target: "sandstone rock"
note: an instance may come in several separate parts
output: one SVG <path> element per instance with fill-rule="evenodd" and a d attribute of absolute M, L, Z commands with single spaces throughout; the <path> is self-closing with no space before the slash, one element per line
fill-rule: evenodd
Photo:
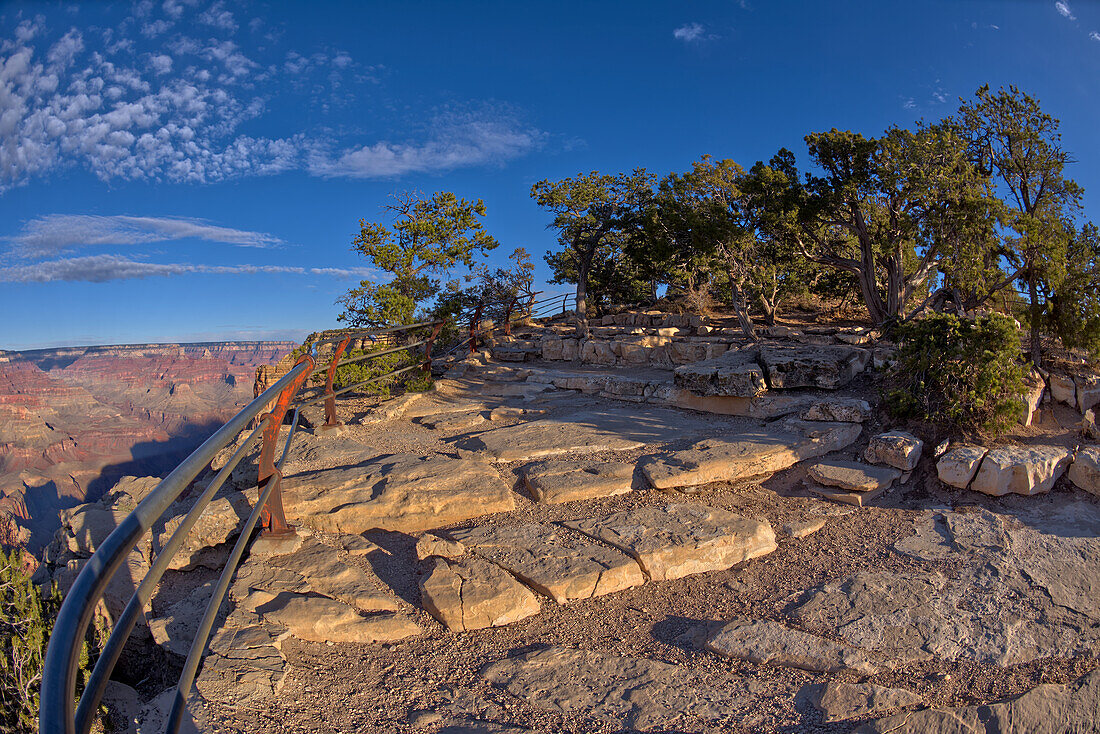
<path fill-rule="evenodd" d="M 293 636 L 306 641 L 327 642 L 395 642 L 421 633 L 421 629 L 410 619 L 402 614 L 386 613 L 365 617 L 344 603 L 326 597 L 302 595 L 284 591 L 267 603 L 257 607 L 256 611 L 265 622 L 273 623 L 284 628 Z"/>
<path fill-rule="evenodd" d="M 341 561 L 335 549 L 310 539 L 294 554 L 271 557 L 267 562 L 269 566 L 294 572 L 303 578 L 314 592 L 342 602 L 363 612 L 384 611 L 396 611 L 398 607 L 397 599 L 393 595 L 380 590 L 381 583 L 369 572 L 362 567 Z"/>
<path fill-rule="evenodd" d="M 491 663 L 480 671 L 481 677 L 493 685 L 504 689 L 538 709 L 591 721 L 591 729 L 668 732 L 709 730 L 716 726 L 752 725 L 759 720 L 751 709 L 753 698 L 733 680 L 712 683 L 692 669 L 643 658 L 621 657 L 604 652 L 551 647 Z"/>
<path fill-rule="evenodd" d="M 919 461 L 924 442 L 907 432 L 894 430 L 872 437 L 864 454 L 867 461 L 878 464 L 885 464 L 904 471 L 910 471 L 914 469 Z"/>
<path fill-rule="evenodd" d="M 1076 486 L 1100 497 L 1100 447 L 1093 446 L 1079 448 L 1068 470 L 1068 478 Z"/>
<path fill-rule="evenodd" d="M 827 389 L 838 389 L 849 382 L 866 367 L 870 356 L 870 351 L 848 346 L 784 346 L 762 345 L 759 351 L 759 361 L 765 368 L 767 384 L 772 389 L 788 389 L 802 387 L 815 387 Z"/>
<path fill-rule="evenodd" d="M 822 461 L 808 468 L 810 477 L 824 485 L 853 491 L 866 492 L 877 490 L 885 491 L 901 476 L 901 472 L 895 469 L 871 466 L 855 462 L 833 461 Z"/>
<path fill-rule="evenodd" d="M 878 669 L 863 651 L 848 645 L 833 642 L 822 637 L 786 627 L 776 622 L 735 617 L 706 641 L 705 648 L 720 655 L 759 664 L 770 664 L 818 672 L 838 672 L 847 671 L 869 675 L 877 673 Z"/>
<path fill-rule="evenodd" d="M 417 418 L 416 422 L 429 428 L 442 431 L 460 431 L 470 429 L 486 423 L 486 418 L 479 412 L 474 413 L 434 415 Z"/>
<path fill-rule="evenodd" d="M 439 527 L 481 515 L 514 510 L 514 495 L 489 463 L 476 459 L 456 459 L 436 456 L 423 458 L 414 454 L 398 454 L 374 459 L 355 466 L 299 473 L 285 479 L 285 505 L 290 519 L 322 531 L 359 534 L 374 528 L 413 532 Z"/>
<path fill-rule="evenodd" d="M 589 453 L 640 448 L 648 444 L 665 442 L 673 435 L 679 438 L 700 433 L 711 427 L 703 421 L 668 409 L 640 408 L 635 410 L 612 409 L 580 411 L 564 417 L 549 418 L 496 429 L 459 441 L 457 446 L 461 451 L 483 454 L 495 462 L 521 461 L 572 453 Z"/>
<path fill-rule="evenodd" d="M 815 707 L 825 715 L 825 721 L 830 723 L 844 720 L 865 718 L 888 710 L 916 706 L 922 702 L 922 697 L 917 693 L 904 689 L 887 688 L 867 683 L 855 684 L 836 681 L 830 681 L 822 685 L 815 686 L 816 690 L 811 695 L 811 701 Z"/>
<path fill-rule="evenodd" d="M 416 557 L 420 562 L 434 556 L 454 559 L 462 557 L 466 553 L 466 548 L 462 543 L 446 539 L 430 534 L 426 534 L 417 541 L 415 548 Z"/>
<path fill-rule="evenodd" d="M 258 493 L 254 488 L 246 492 L 231 491 L 211 501 L 189 533 L 168 567 L 173 570 L 185 570 L 200 566 L 219 569 L 223 558 L 211 554 L 211 549 L 226 543 L 238 535 L 240 527 L 251 512 L 254 503 L 258 498 Z M 169 510 L 161 532 L 154 531 L 153 552 L 157 553 L 183 521 L 190 508 L 190 502 L 177 504 L 175 515 Z"/>
<path fill-rule="evenodd" d="M 1074 378 L 1076 384 L 1077 404 L 1078 410 L 1082 413 L 1100 404 L 1100 378 L 1092 376 L 1079 376 Z"/>
<path fill-rule="evenodd" d="M 1022 407 L 1019 421 L 1022 425 L 1031 426 L 1039 408 L 1046 386 L 1045 382 L 1040 375 L 1033 371 L 1029 377 L 1025 378 L 1025 393 L 1020 396 Z"/>
<path fill-rule="evenodd" d="M 286 660 L 280 649 L 281 643 L 263 628 L 254 616 L 235 609 L 211 639 L 208 653 L 204 658 L 201 672 L 195 682 L 195 687 L 204 697 L 230 699 L 236 704 L 257 703 L 269 700 L 281 689 L 287 670 Z"/>
<path fill-rule="evenodd" d="M 403 417 L 413 406 L 422 401 L 427 393 L 415 392 L 410 392 L 387 401 L 372 409 L 370 413 L 357 422 L 364 424 L 371 424 L 391 421 Z"/>
<path fill-rule="evenodd" d="M 1051 373 L 1048 378 L 1051 394 L 1053 398 L 1057 401 L 1075 408 L 1077 407 L 1076 384 L 1071 376 Z"/>
<path fill-rule="evenodd" d="M 752 520 L 727 511 L 696 504 L 672 504 L 662 507 L 641 507 L 599 518 L 571 521 L 564 524 L 623 551 L 638 561 L 649 578 L 655 580 L 674 579 L 693 574 L 729 568 L 741 562 L 765 555 L 777 549 L 774 532 L 766 521 Z"/>
<path fill-rule="evenodd" d="M 883 494 L 884 489 L 878 489 L 867 491 L 856 491 L 840 489 L 832 487 L 824 487 L 810 484 L 807 488 L 812 492 L 831 501 L 858 507 L 863 507 Z"/>
<path fill-rule="evenodd" d="M 466 631 L 506 625 L 539 613 L 540 605 L 535 595 L 506 572 L 494 564 L 475 557 L 468 556 L 460 560 L 451 560 L 435 557 L 428 560 L 425 574 L 420 581 L 421 599 L 425 610 L 442 623 L 451 631 Z"/>
<path fill-rule="evenodd" d="M 760 431 L 704 440 L 687 449 L 647 458 L 641 461 L 642 470 L 651 486 L 658 489 L 688 488 L 720 481 L 735 481 L 753 476 L 770 475 L 803 460 L 820 456 L 847 446 L 857 439 L 862 429 L 858 424 L 787 421 L 768 431 Z"/>
<path fill-rule="evenodd" d="M 379 546 L 366 539 L 361 535 L 343 535 L 336 539 L 342 550 L 354 556 L 366 556 L 379 550 Z"/>
<path fill-rule="evenodd" d="M 815 533 L 823 528 L 828 520 L 824 517 L 817 517 L 794 521 L 784 524 L 782 529 L 783 533 L 791 538 L 800 539 L 807 537 Z"/>
<path fill-rule="evenodd" d="M 962 446 L 949 450 L 937 463 L 937 472 L 939 479 L 948 485 L 963 489 L 967 488 L 977 472 L 980 464 L 987 451 L 984 447 L 976 446 Z"/>
<path fill-rule="evenodd" d="M 610 462 L 601 462 L 587 465 L 573 462 L 550 460 L 530 465 L 521 472 L 527 490 L 536 501 L 551 504 L 630 493 L 634 469 L 633 465 Z"/>
<path fill-rule="evenodd" d="M 677 386 L 700 396 L 715 395 L 742 397 L 753 397 L 763 394 L 767 389 L 764 379 L 764 372 L 758 361 L 758 350 L 754 348 L 743 350 L 729 351 L 718 357 L 677 368 L 674 372 L 674 381 Z"/>
<path fill-rule="evenodd" d="M 668 389 L 668 399 L 661 401 L 681 408 L 717 414 L 749 417 L 761 419 L 772 419 L 800 411 L 806 405 L 806 399 L 801 397 L 768 393 L 752 398 L 746 398 L 722 395 L 701 396 L 680 388 Z M 653 396 L 658 398 L 658 392 Z"/>
<path fill-rule="evenodd" d="M 1081 423 L 1081 431 L 1086 438 L 1095 440 L 1100 439 L 1100 426 L 1097 422 L 1097 417 L 1094 409 L 1089 409 L 1084 414 Z"/>
<path fill-rule="evenodd" d="M 985 734 L 989 732 L 1033 732 L 1037 734 L 1079 734 L 1094 733 L 1098 730 L 1096 712 L 1100 707 L 1100 670 L 1095 670 L 1068 684 L 1042 684 L 1018 697 L 1001 702 L 947 709 L 927 709 L 893 716 L 870 723 L 863 731 L 873 734 L 923 734 L 927 732 L 950 732 L 954 734 Z"/>
<path fill-rule="evenodd" d="M 186 597 L 172 606 L 165 617 L 148 620 L 148 626 L 154 640 L 161 648 L 184 658 L 188 655 L 189 650 L 194 640 L 198 625 L 204 614 L 214 588 L 214 582 L 209 582 L 198 587 Z"/>
<path fill-rule="evenodd" d="M 453 537 L 482 557 L 497 564 L 529 586 L 563 604 L 571 600 L 590 598 L 641 585 L 645 579 L 637 562 L 620 552 L 598 544 L 559 527 L 541 524 L 528 524 L 519 526 L 477 528 L 451 532 Z"/>
<path fill-rule="evenodd" d="M 801 417 L 806 420 L 817 421 L 828 421 L 861 423 L 871 418 L 871 405 L 865 400 L 854 398 L 827 398 L 816 402 L 804 411 Z"/>
<path fill-rule="evenodd" d="M 991 449 L 984 458 L 976 476 L 970 486 L 972 490 L 995 496 L 1001 496 L 1010 493 L 1033 495 L 1049 491 L 1070 464 L 1072 453 L 1069 449 L 1058 446 L 1005 446 Z"/>

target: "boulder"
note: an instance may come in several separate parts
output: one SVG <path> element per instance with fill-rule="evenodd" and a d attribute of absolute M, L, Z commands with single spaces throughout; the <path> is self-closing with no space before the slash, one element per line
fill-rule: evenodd
<path fill-rule="evenodd" d="M 1075 485 L 1082 489 L 1100 497 L 1100 447 L 1096 446 L 1080 447 L 1068 469 L 1068 478 Z"/>
<path fill-rule="evenodd" d="M 790 420 L 774 425 L 771 430 L 757 431 L 704 440 L 686 449 L 646 458 L 641 461 L 642 470 L 651 486 L 657 489 L 679 489 L 687 492 L 690 488 L 720 481 L 735 481 L 754 476 L 769 475 L 809 458 L 821 456 L 849 445 L 858 438 L 862 428 L 858 424 L 814 422 Z"/>
<path fill-rule="evenodd" d="M 1049 491 L 1055 482 L 1066 470 L 1072 460 L 1072 450 L 1058 446 L 1004 446 L 990 450 L 984 458 L 970 488 L 988 495 L 1001 496 L 1010 493 L 1033 495 Z"/>
<path fill-rule="evenodd" d="M 723 656 L 759 664 L 769 664 L 818 672 L 850 672 L 873 676 L 878 670 L 864 650 L 831 641 L 817 635 L 792 629 L 773 621 L 765 621 L 746 618 L 734 618 L 706 641 L 706 649 Z"/>
<path fill-rule="evenodd" d="M 532 523 L 519 526 L 485 527 L 451 532 L 452 537 L 478 555 L 497 564 L 535 590 L 552 598 L 560 604 L 576 599 L 584 599 L 611 593 L 643 584 L 645 579 L 637 562 L 621 552 L 593 542 L 588 538 L 557 526 Z"/>
<path fill-rule="evenodd" d="M 285 479 L 285 505 L 289 519 L 325 532 L 360 534 L 371 529 L 379 529 L 414 532 L 443 526 L 482 515 L 513 510 L 515 505 L 513 493 L 489 462 L 478 459 L 435 456 L 423 457 L 416 454 L 396 454 L 371 459 L 357 465 L 295 474 Z"/>
<path fill-rule="evenodd" d="M 630 493 L 634 469 L 634 465 L 611 462 L 601 462 L 586 464 L 556 460 L 548 460 L 525 467 L 521 473 L 525 486 L 533 499 L 538 502 L 551 504 Z"/>
<path fill-rule="evenodd" d="M 895 430 L 877 435 L 871 438 L 864 454 L 866 461 L 877 464 L 885 464 L 904 471 L 912 471 L 919 461 L 924 442 L 907 432 Z"/>
<path fill-rule="evenodd" d="M 783 534 L 791 538 L 800 539 L 807 537 L 820 530 L 824 527 L 827 521 L 825 517 L 815 517 L 805 519 L 792 521 L 784 524 L 782 528 Z"/>
<path fill-rule="evenodd" d="M 854 491 L 865 492 L 888 489 L 901 475 L 900 471 L 890 468 L 871 466 L 855 462 L 833 461 L 823 461 L 809 467 L 809 475 L 815 480 L 824 485 Z"/>
<path fill-rule="evenodd" d="M 717 357 L 676 368 L 674 372 L 674 385 L 700 396 L 718 395 L 750 398 L 763 394 L 767 389 L 764 379 L 764 372 L 758 361 L 758 350 L 753 348 L 742 350 L 731 350 Z"/>
<path fill-rule="evenodd" d="M 417 541 L 415 548 L 416 557 L 420 562 L 434 556 L 444 558 L 459 558 L 465 554 L 467 548 L 459 542 L 442 538 L 431 534 L 426 534 Z"/>
<path fill-rule="evenodd" d="M 767 383 L 770 389 L 787 389 L 803 387 L 814 387 L 826 389 L 836 389 L 844 386 L 865 368 L 870 357 L 869 350 L 848 346 L 792 346 L 764 345 L 759 348 L 759 362 L 765 369 Z"/>
<path fill-rule="evenodd" d="M 871 417 L 871 405 L 865 400 L 854 398 L 826 398 L 815 402 L 801 414 L 803 420 L 863 423 Z"/>
<path fill-rule="evenodd" d="M 1022 407 L 1019 421 L 1022 425 L 1029 426 L 1033 423 L 1045 390 L 1045 382 L 1038 373 L 1032 372 L 1031 376 L 1025 379 L 1025 393 L 1020 396 Z"/>
<path fill-rule="evenodd" d="M 1100 439 L 1100 426 L 1098 426 L 1095 409 L 1085 410 L 1081 423 L 1081 429 L 1082 433 L 1086 438 L 1094 440 Z"/>
<path fill-rule="evenodd" d="M 403 614 L 380 614 L 364 617 L 344 603 L 325 597 L 304 595 L 291 592 L 282 592 L 269 601 L 257 607 L 255 611 L 263 621 L 286 629 L 289 634 L 301 640 L 320 642 L 354 642 L 358 643 L 395 642 L 423 632 L 417 624 Z"/>
<path fill-rule="evenodd" d="M 967 488 L 974 477 L 983 458 L 987 452 L 986 448 L 978 446 L 961 446 L 950 450 L 940 458 L 937 464 L 937 473 L 940 480 L 948 485 L 963 489 Z"/>
<path fill-rule="evenodd" d="M 621 550 L 637 560 L 649 578 L 655 580 L 674 579 L 689 575 L 729 568 L 741 562 L 765 555 L 776 549 L 775 535 L 768 522 L 750 519 L 724 510 L 693 504 L 671 504 L 663 507 L 657 506 L 642 507 L 601 517 L 567 522 L 565 525 Z"/>
<path fill-rule="evenodd" d="M 1076 384 L 1071 376 L 1051 373 L 1048 378 L 1051 394 L 1055 400 L 1071 407 L 1077 408 Z"/>
<path fill-rule="evenodd" d="M 535 595 L 497 565 L 476 557 L 469 556 L 456 560 L 433 557 L 427 561 L 426 570 L 420 581 L 421 601 L 425 610 L 452 631 L 466 631 L 506 625 L 537 614 L 540 610 L 540 605 Z"/>
<path fill-rule="evenodd" d="M 1100 377 L 1090 376 L 1080 376 L 1075 377 L 1077 401 L 1078 410 L 1083 413 L 1099 404 L 1100 404 Z"/>
<path fill-rule="evenodd" d="M 860 491 L 846 490 L 833 487 L 825 487 L 811 484 L 807 486 L 811 492 L 831 501 L 856 507 L 862 507 L 882 495 L 884 490 L 880 488 L 868 491 Z"/>
<path fill-rule="evenodd" d="M 869 683 L 849 683 L 838 681 L 830 681 L 822 685 L 813 686 L 815 690 L 810 693 L 809 699 L 817 709 L 822 712 L 827 723 L 853 719 L 861 719 L 893 709 L 915 706 L 922 702 L 922 697 L 917 693 L 904 689 L 887 688 Z"/>

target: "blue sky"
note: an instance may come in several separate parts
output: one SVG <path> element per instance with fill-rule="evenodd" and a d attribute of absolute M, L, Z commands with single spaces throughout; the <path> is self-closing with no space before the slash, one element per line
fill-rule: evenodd
<path fill-rule="evenodd" d="M 533 253 L 540 281 L 549 275 L 541 256 L 555 244 L 548 217 L 528 197 L 533 182 L 590 171 L 685 170 L 702 154 L 733 158 L 746 167 L 786 146 L 805 162 L 804 134 L 834 127 L 876 135 L 889 125 L 943 118 L 981 85 L 1019 85 L 1062 121 L 1063 142 L 1076 158 L 1068 173 L 1085 187 L 1085 217 L 1100 220 L 1100 2 L 1031 0 L 917 2 L 765 0 L 706 2 L 410 3 L 268 3 L 147 0 L 135 4 L 3 3 L 0 9 L 0 349 L 86 344 L 296 337 L 336 325 L 335 299 L 362 278 L 378 277 L 349 247 L 360 218 L 377 219 L 392 192 L 448 190 L 487 202 L 486 228 L 502 243 L 491 259 L 502 262 L 517 245 Z"/>

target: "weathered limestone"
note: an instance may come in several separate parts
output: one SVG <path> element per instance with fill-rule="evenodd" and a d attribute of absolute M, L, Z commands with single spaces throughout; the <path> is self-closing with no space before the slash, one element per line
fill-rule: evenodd
<path fill-rule="evenodd" d="M 1004 446 L 990 450 L 984 458 L 970 488 L 988 495 L 1001 496 L 1010 493 L 1033 495 L 1049 491 L 1070 464 L 1072 453 L 1069 449 L 1057 446 Z"/>
<path fill-rule="evenodd" d="M 431 534 L 426 534 L 417 541 L 415 548 L 416 557 L 420 562 L 434 556 L 455 559 L 462 557 L 466 552 L 465 546 L 457 541 L 445 539 Z"/>
<path fill-rule="evenodd" d="M 182 657 L 186 657 L 194 639 L 197 628 L 213 591 L 213 581 L 198 587 L 189 595 L 172 606 L 164 617 L 148 620 L 149 629 L 155 642 L 163 649 Z"/>
<path fill-rule="evenodd" d="M 715 358 L 676 368 L 674 372 L 674 383 L 679 387 L 701 396 L 716 395 L 752 398 L 762 394 L 769 388 L 764 380 L 764 371 L 758 362 L 758 350 L 753 348 L 743 350 L 729 351 Z"/>
<path fill-rule="evenodd" d="M 1051 373 L 1048 378 L 1051 394 L 1055 400 L 1071 407 L 1077 408 L 1076 384 L 1071 376 Z"/>
<path fill-rule="evenodd" d="M 1096 446 L 1082 447 L 1078 450 L 1068 471 L 1068 478 L 1075 486 L 1100 497 L 1100 447 Z"/>
<path fill-rule="evenodd" d="M 402 417 L 415 405 L 419 403 L 424 397 L 426 393 L 416 392 L 410 392 L 383 403 L 375 408 L 366 416 L 358 421 L 362 424 L 371 424 L 391 421 Z"/>
<path fill-rule="evenodd" d="M 467 556 L 456 560 L 433 557 L 426 562 L 427 569 L 420 581 L 421 601 L 425 610 L 452 631 L 466 631 L 506 625 L 539 613 L 540 605 L 534 594 L 497 565 L 476 557 Z"/>
<path fill-rule="evenodd" d="M 1025 392 L 1020 397 L 1022 405 L 1019 421 L 1022 425 L 1031 426 L 1038 412 L 1040 403 L 1046 388 L 1045 380 L 1034 370 L 1024 381 L 1025 385 Z"/>
<path fill-rule="evenodd" d="M 514 509 L 513 493 L 489 463 L 478 459 L 459 459 L 437 456 L 423 458 L 414 454 L 398 454 L 372 459 L 358 465 L 292 475 L 285 480 L 286 508 L 290 519 L 322 531 L 359 534 L 374 528 L 412 532 L 439 527 L 474 517 Z"/>
<path fill-rule="evenodd" d="M 846 490 L 833 487 L 826 487 L 810 484 L 807 488 L 812 492 L 831 501 L 861 508 L 883 494 L 883 488 L 866 491 L 858 491 Z"/>
<path fill-rule="evenodd" d="M 604 595 L 643 584 L 645 578 L 637 562 L 624 554 L 559 527 L 542 524 L 528 524 L 520 526 L 488 527 L 451 532 L 452 537 L 477 554 L 497 564 L 529 586 L 563 604 L 569 601 Z"/>
<path fill-rule="evenodd" d="M 986 448 L 978 446 L 961 446 L 950 450 L 940 458 L 937 464 L 937 472 L 939 479 L 948 485 L 963 489 L 967 488 L 974 477 L 983 458 L 987 452 Z"/>
<path fill-rule="evenodd" d="M 326 597 L 301 595 L 290 592 L 283 592 L 255 609 L 262 620 L 284 628 L 293 636 L 303 640 L 322 642 L 395 642 L 420 633 L 421 629 L 411 619 L 401 614 L 380 614 L 364 617 L 347 605 Z"/>
<path fill-rule="evenodd" d="M 865 368 L 870 357 L 868 350 L 847 346 L 817 346 L 811 347 L 795 346 L 762 345 L 759 352 L 759 360 L 765 369 L 768 386 L 772 389 L 786 389 L 802 387 L 815 387 L 827 389 L 836 389 L 844 386 Z"/>
<path fill-rule="evenodd" d="M 895 430 L 872 437 L 864 454 L 867 461 L 878 464 L 885 464 L 904 471 L 912 471 L 919 461 L 924 442 L 907 432 Z"/>
<path fill-rule="evenodd" d="M 632 410 L 613 409 L 582 411 L 565 417 L 544 419 L 496 429 L 461 440 L 457 445 L 460 451 L 482 454 L 497 462 L 521 461 L 572 453 L 589 453 L 640 448 L 648 444 L 666 442 L 672 434 L 678 437 L 694 435 L 707 430 L 708 424 L 694 417 L 666 409 L 652 408 Z"/>
<path fill-rule="evenodd" d="M 871 418 L 871 405 L 865 400 L 854 398 L 841 398 L 837 397 L 819 400 L 815 402 L 802 413 L 801 417 L 805 420 L 861 423 Z"/>
<path fill-rule="evenodd" d="M 829 723 L 846 720 L 864 718 L 890 710 L 915 706 L 922 702 L 922 697 L 917 693 L 904 689 L 887 688 L 867 683 L 857 684 L 834 681 L 830 681 L 824 684 L 814 686 L 815 690 L 810 694 L 810 699 L 814 706 L 824 714 L 825 721 Z"/>
<path fill-rule="evenodd" d="M 539 709 L 592 720 L 594 729 L 610 725 L 614 731 L 696 731 L 733 723 L 750 724 L 755 720 L 750 708 L 753 699 L 732 680 L 714 684 L 692 669 L 643 658 L 621 657 L 604 652 L 552 647 L 491 663 L 480 671 L 482 678 Z"/>
<path fill-rule="evenodd" d="M 642 460 L 642 470 L 652 487 L 659 489 L 679 489 L 686 492 L 689 488 L 720 481 L 735 481 L 754 476 L 769 475 L 809 458 L 813 458 L 843 448 L 856 440 L 861 432 L 860 424 L 813 422 L 790 420 L 775 425 L 771 430 L 747 433 L 704 440 L 685 450 L 676 451 Z"/>
<path fill-rule="evenodd" d="M 236 537 L 243 521 L 249 515 L 258 496 L 254 488 L 245 492 L 231 491 L 211 501 L 170 563 L 169 568 L 173 570 L 182 570 L 200 566 L 220 569 L 223 558 L 211 554 L 212 549 Z M 176 514 L 164 522 L 163 530 L 155 532 L 152 547 L 155 553 L 165 544 L 183 521 L 191 506 L 185 503 L 178 506 Z"/>
<path fill-rule="evenodd" d="M 1100 404 L 1100 377 L 1088 376 L 1075 376 L 1077 403 L 1078 410 L 1082 413 Z"/>
<path fill-rule="evenodd" d="M 790 522 L 783 525 L 782 530 L 783 534 L 791 538 L 800 539 L 810 536 L 823 528 L 828 520 L 824 517 L 815 517 Z"/>
<path fill-rule="evenodd" d="M 532 498 L 539 502 L 552 504 L 630 493 L 634 469 L 634 465 L 609 462 L 586 464 L 556 460 L 548 460 L 528 466 L 522 472 L 524 483 Z"/>
<path fill-rule="evenodd" d="M 927 709 L 896 715 L 870 723 L 863 731 L 873 734 L 923 734 L 927 732 L 950 732 L 954 734 L 985 734 L 989 732 L 1033 732 L 1037 734 L 1071 733 L 1076 734 L 1097 732 L 1096 712 L 1100 709 L 1100 670 L 1095 670 L 1068 684 L 1043 684 L 1020 696 L 1002 702 L 949 709 Z"/>
<path fill-rule="evenodd" d="M 723 656 L 761 664 L 770 664 L 818 672 L 837 672 L 848 671 L 872 676 L 879 671 L 865 652 L 849 645 L 837 643 L 815 635 L 792 629 L 773 621 L 765 621 L 739 617 L 730 621 L 706 641 L 706 649 Z"/>
<path fill-rule="evenodd" d="M 671 504 L 663 507 L 656 506 L 642 507 L 600 518 L 572 521 L 565 524 L 626 553 L 639 562 L 649 579 L 655 580 L 674 579 L 693 574 L 730 568 L 738 563 L 771 553 L 777 547 L 773 530 L 766 521 L 752 520 L 727 511 L 696 504 Z"/>
<path fill-rule="evenodd" d="M 419 417 L 415 421 L 429 428 L 442 431 L 459 431 L 477 427 L 487 422 L 487 420 L 480 411 L 471 413 L 443 414 Z"/>
<path fill-rule="evenodd" d="M 362 612 L 387 611 L 396 611 L 398 607 L 397 600 L 392 594 L 384 593 L 378 589 L 379 581 L 361 567 L 341 561 L 336 550 L 311 539 L 305 542 L 300 550 L 291 554 L 271 557 L 267 562 L 269 566 L 294 572 L 303 578 L 314 592 L 342 602 Z"/>
<path fill-rule="evenodd" d="M 855 462 L 833 461 L 822 461 L 810 467 L 808 472 L 813 479 L 824 485 L 854 491 L 865 492 L 888 489 L 902 474 L 898 469 L 871 466 Z"/>

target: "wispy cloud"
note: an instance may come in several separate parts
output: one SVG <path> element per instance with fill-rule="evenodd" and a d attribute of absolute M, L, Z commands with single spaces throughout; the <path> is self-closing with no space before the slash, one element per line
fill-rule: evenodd
<path fill-rule="evenodd" d="M 715 37 L 707 32 L 706 28 L 701 24 L 696 22 L 692 22 L 679 27 L 673 30 L 673 37 L 678 40 L 688 43 L 694 43 L 709 40 Z"/>
<path fill-rule="evenodd" d="M 1091 31 L 1088 37 L 1092 40 L 1100 42 L 1100 32 L 1095 31 Z"/>
<path fill-rule="evenodd" d="M 393 177 L 416 172 L 440 172 L 462 167 L 490 165 L 499 165 L 535 150 L 545 142 L 546 134 L 537 129 L 525 126 L 507 111 L 489 108 L 470 114 L 441 116 L 433 124 L 428 139 L 422 142 L 411 141 L 398 143 L 385 141 L 347 149 L 333 157 L 322 151 L 315 151 L 309 167 L 311 173 L 324 177 L 377 178 Z"/>
<path fill-rule="evenodd" d="M 27 265 L 0 268 L 0 282 L 28 283 L 69 282 L 103 283 L 112 281 L 197 274 L 289 274 L 322 276 L 327 277 L 377 279 L 378 272 L 369 268 L 326 268 L 267 265 L 237 265 L 221 266 L 185 263 L 154 263 L 135 260 L 117 255 L 96 255 L 82 257 L 64 258 Z"/>
<path fill-rule="evenodd" d="M 224 227 L 199 219 L 168 217 L 143 217 L 120 215 L 109 216 L 87 215 L 57 215 L 39 217 L 26 222 L 21 232 L 7 239 L 12 245 L 15 253 L 23 257 L 42 257 L 69 251 L 83 247 L 102 246 L 135 245 L 187 239 L 194 239 L 245 247 L 270 247 L 282 244 L 282 240 L 270 234 Z"/>
<path fill-rule="evenodd" d="M 1055 8 L 1059 14 L 1070 20 L 1076 20 L 1076 18 L 1067 2 L 1063 0 L 1058 0 L 1055 4 Z"/>

